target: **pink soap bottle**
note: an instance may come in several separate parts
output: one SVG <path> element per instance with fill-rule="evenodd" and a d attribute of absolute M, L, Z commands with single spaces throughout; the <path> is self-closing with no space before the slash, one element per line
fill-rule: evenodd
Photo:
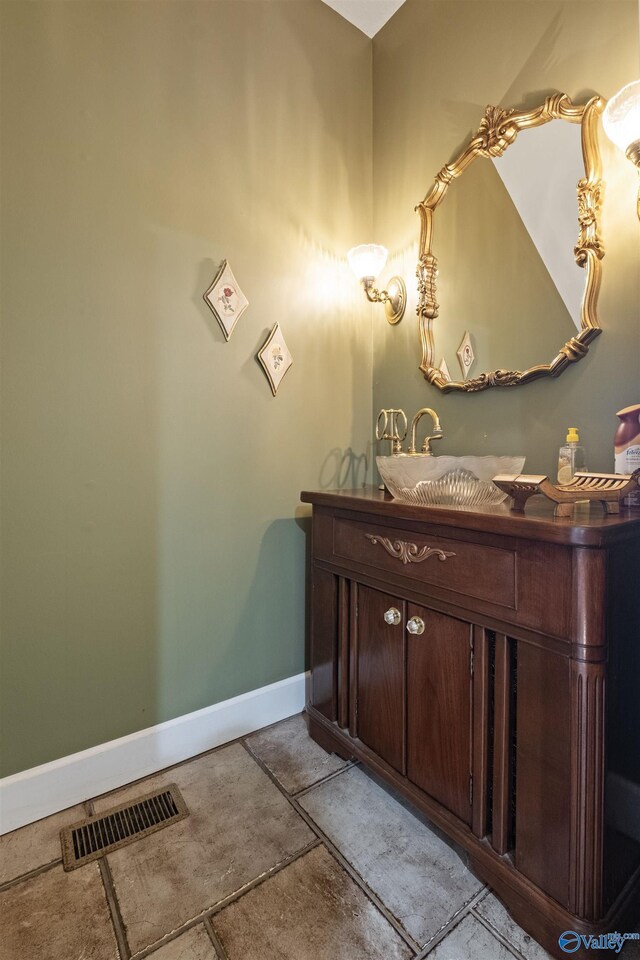
<path fill-rule="evenodd" d="M 635 404 L 621 410 L 616 415 L 620 418 L 620 423 L 617 428 L 614 440 L 615 458 L 615 473 L 622 474 L 631 474 L 636 470 L 640 469 L 640 404 Z M 623 500 L 628 506 L 640 506 L 640 486 Z"/>

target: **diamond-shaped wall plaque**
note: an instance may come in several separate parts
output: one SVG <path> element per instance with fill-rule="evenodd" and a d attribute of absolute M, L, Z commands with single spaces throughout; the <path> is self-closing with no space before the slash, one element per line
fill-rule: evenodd
<path fill-rule="evenodd" d="M 475 359 L 471 343 L 470 333 L 466 330 L 457 352 L 457 354 L 464 379 L 466 379 L 470 369 Z"/>
<path fill-rule="evenodd" d="M 284 376 L 292 364 L 293 360 L 284 340 L 280 326 L 276 322 L 265 343 L 258 354 L 257 358 L 264 370 L 269 382 L 274 397 Z"/>
<path fill-rule="evenodd" d="M 239 287 L 228 262 L 224 260 L 216 276 L 211 285 L 204 295 L 204 299 L 212 311 L 218 322 L 227 341 L 228 341 L 237 321 L 248 305 L 248 301 Z"/>
<path fill-rule="evenodd" d="M 450 372 L 448 366 L 444 357 L 440 360 L 439 369 L 443 377 L 447 382 L 451 382 L 451 377 Z"/>

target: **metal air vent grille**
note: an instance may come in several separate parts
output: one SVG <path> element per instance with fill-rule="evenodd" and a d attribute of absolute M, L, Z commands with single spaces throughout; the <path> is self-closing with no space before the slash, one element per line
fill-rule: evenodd
<path fill-rule="evenodd" d="M 103 814 L 90 817 L 62 829 L 61 840 L 64 870 L 69 871 L 101 857 L 123 846 L 179 821 L 188 815 L 188 810 L 177 785 L 171 784 L 135 800 L 113 808 Z"/>

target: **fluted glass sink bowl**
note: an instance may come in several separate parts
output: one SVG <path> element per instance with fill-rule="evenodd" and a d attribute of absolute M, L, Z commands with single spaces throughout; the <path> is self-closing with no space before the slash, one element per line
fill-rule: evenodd
<path fill-rule="evenodd" d="M 493 456 L 443 456 L 397 454 L 376 457 L 378 469 L 387 488 L 394 498 L 417 505 L 485 506 L 499 504 L 508 496 L 492 483 L 492 478 L 500 474 L 521 474 L 526 457 Z"/>

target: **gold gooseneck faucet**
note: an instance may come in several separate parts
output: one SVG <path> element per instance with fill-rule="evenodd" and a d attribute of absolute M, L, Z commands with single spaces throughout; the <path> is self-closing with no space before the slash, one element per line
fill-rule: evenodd
<path fill-rule="evenodd" d="M 425 438 L 422 447 L 422 454 L 432 455 L 431 445 L 431 441 L 443 438 L 443 434 L 438 415 L 432 408 L 421 408 L 415 415 L 411 423 L 411 443 L 408 452 L 409 456 L 417 454 L 416 445 L 416 432 L 419 421 L 426 413 L 430 416 L 433 422 L 433 433 Z"/>

